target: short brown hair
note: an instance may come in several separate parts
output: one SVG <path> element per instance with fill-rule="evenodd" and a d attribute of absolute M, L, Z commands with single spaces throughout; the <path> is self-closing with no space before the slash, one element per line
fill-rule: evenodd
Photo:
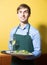
<path fill-rule="evenodd" d="M 18 14 L 19 9 L 23 8 L 27 8 L 28 10 L 29 16 L 31 14 L 31 10 L 29 6 L 26 4 L 22 4 L 17 8 L 17 12 Z"/>

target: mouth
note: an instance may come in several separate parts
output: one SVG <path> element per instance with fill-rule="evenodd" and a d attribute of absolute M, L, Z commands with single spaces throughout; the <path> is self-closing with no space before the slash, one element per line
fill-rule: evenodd
<path fill-rule="evenodd" d="M 25 18 L 26 17 L 22 17 L 20 18 L 24 20 Z"/>

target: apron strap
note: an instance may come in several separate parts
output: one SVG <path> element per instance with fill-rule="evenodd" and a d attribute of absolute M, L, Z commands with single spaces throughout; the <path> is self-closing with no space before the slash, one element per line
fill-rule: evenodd
<path fill-rule="evenodd" d="M 27 35 L 29 35 L 30 25 L 29 23 L 29 25 Z"/>
<path fill-rule="evenodd" d="M 15 34 L 19 28 L 19 25 L 16 29 Z"/>

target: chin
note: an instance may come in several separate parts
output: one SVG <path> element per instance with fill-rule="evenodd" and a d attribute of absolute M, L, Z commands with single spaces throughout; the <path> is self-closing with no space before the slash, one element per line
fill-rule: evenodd
<path fill-rule="evenodd" d="M 25 23 L 25 21 L 20 21 L 23 23 Z"/>
<path fill-rule="evenodd" d="M 26 20 L 21 20 L 21 22 L 24 22 L 28 20 Z"/>

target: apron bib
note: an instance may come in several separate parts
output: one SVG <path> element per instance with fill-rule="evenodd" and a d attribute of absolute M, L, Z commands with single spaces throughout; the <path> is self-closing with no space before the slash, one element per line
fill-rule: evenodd
<path fill-rule="evenodd" d="M 17 27 L 15 34 L 13 36 L 13 40 L 17 41 L 16 42 L 13 46 L 13 50 L 26 50 L 30 52 L 33 52 L 34 50 L 32 40 L 30 36 L 29 37 L 29 32 L 30 26 L 29 24 L 27 35 L 22 35 L 16 34 L 16 33 L 18 29 Z"/>

